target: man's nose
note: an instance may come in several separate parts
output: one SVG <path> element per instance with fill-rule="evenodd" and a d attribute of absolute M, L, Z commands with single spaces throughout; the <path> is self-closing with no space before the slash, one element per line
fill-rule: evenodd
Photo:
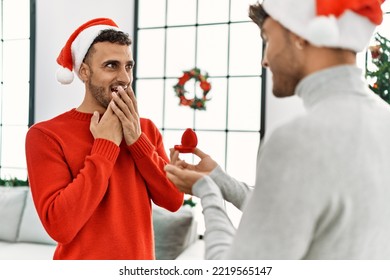
<path fill-rule="evenodd" d="M 126 67 L 123 67 L 118 74 L 118 81 L 119 81 L 125 84 L 130 84 L 132 81 L 132 72 L 127 69 Z"/>
<path fill-rule="evenodd" d="M 269 66 L 268 61 L 265 55 L 262 61 L 262 65 L 264 68 L 268 68 Z"/>

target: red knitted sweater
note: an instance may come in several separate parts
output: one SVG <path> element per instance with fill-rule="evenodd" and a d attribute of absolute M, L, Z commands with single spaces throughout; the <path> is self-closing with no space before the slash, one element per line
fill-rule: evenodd
<path fill-rule="evenodd" d="M 92 114 L 80 113 L 74 109 L 47 121 L 36 124 L 29 129 L 26 139 L 26 153 L 29 181 L 37 211 L 44 226 L 51 237 L 58 242 L 53 259 L 154 259 L 154 244 L 151 211 L 151 200 L 158 205 L 172 211 L 179 209 L 183 201 L 183 196 L 166 177 L 163 168 L 168 159 L 163 146 L 162 137 L 158 130 L 150 120 L 141 119 L 142 134 L 134 144 L 127 146 L 123 140 L 120 148 L 110 141 L 102 139 L 94 139 L 89 129 Z"/>

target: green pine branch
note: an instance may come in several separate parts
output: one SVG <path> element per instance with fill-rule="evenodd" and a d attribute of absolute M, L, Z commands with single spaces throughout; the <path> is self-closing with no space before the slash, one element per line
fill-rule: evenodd
<path fill-rule="evenodd" d="M 369 88 L 375 93 L 388 103 L 390 104 L 390 44 L 390 40 L 386 38 L 378 33 L 376 33 L 375 36 L 376 46 L 370 46 L 371 56 L 372 62 L 376 69 L 369 69 L 367 64 L 366 71 L 366 77 L 370 78 Z"/>

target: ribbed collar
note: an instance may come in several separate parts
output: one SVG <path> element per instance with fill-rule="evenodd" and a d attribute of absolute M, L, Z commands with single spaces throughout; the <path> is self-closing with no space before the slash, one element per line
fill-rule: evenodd
<path fill-rule="evenodd" d="M 367 86 L 362 74 L 362 70 L 356 66 L 350 65 L 343 65 L 329 68 L 314 73 L 302 79 L 296 88 L 295 94 L 302 98 L 305 108 L 309 109 L 325 98 L 333 96 L 338 96 L 341 94 L 351 94 L 366 95 L 368 92 L 362 89 L 367 88 Z"/>
<path fill-rule="evenodd" d="M 74 119 L 76 119 L 82 121 L 90 121 L 92 117 L 93 114 L 91 113 L 85 113 L 77 111 L 75 107 L 68 112 L 70 117 Z"/>

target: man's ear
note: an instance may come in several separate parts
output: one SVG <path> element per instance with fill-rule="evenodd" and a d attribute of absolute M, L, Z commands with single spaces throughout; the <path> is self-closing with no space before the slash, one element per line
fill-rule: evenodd
<path fill-rule="evenodd" d="M 80 79 L 84 82 L 85 82 L 89 79 L 90 75 L 90 69 L 89 65 L 84 62 L 83 62 L 80 67 L 79 74 Z"/>
<path fill-rule="evenodd" d="M 293 43 L 293 44 L 298 50 L 302 50 L 309 44 L 308 41 L 292 32 L 290 32 L 290 38 Z"/>

